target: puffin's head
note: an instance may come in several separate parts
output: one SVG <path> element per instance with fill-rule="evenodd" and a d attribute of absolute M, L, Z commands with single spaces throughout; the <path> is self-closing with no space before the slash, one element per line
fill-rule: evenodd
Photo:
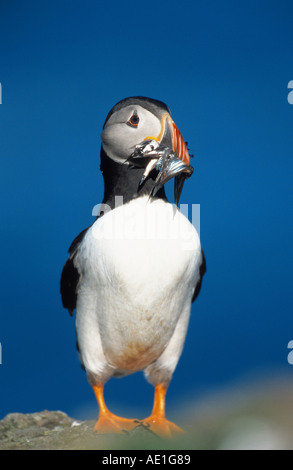
<path fill-rule="evenodd" d="M 185 141 L 171 117 L 170 109 L 161 101 L 143 97 L 130 97 L 119 102 L 110 110 L 103 127 L 103 131 L 101 136 L 103 149 L 109 158 L 118 163 L 126 165 L 130 164 L 145 169 L 144 181 L 155 167 L 160 174 L 158 160 L 163 154 L 163 149 L 167 149 L 164 162 L 161 157 L 161 171 L 163 162 L 164 167 L 154 193 L 175 175 L 175 193 L 176 203 L 178 202 L 185 178 L 191 175 L 193 170 L 190 164 L 190 158 Z M 138 147 L 147 151 L 137 151 Z M 147 153 L 152 149 L 154 153 Z M 156 148 L 160 151 L 157 155 Z M 168 160 L 165 159 L 168 153 Z M 132 158 L 135 153 L 136 157 Z"/>

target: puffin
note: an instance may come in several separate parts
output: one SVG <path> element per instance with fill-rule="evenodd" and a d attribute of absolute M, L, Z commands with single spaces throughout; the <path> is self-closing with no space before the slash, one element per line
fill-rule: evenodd
<path fill-rule="evenodd" d="M 187 332 L 192 304 L 199 294 L 206 269 L 205 258 L 198 233 L 193 225 L 179 209 L 179 200 L 184 182 L 193 174 L 187 145 L 172 118 L 169 107 L 160 100 L 139 96 L 122 99 L 111 109 L 106 118 L 101 135 L 100 167 L 104 183 L 104 197 L 95 221 L 74 239 L 69 249 L 69 254 L 62 271 L 60 287 L 63 306 L 72 315 L 75 310 L 76 341 L 78 354 L 89 383 L 93 390 L 99 407 L 99 414 L 94 429 L 99 434 L 126 433 L 140 425 L 148 427 L 155 434 L 164 437 L 172 437 L 185 431 L 165 417 L 165 399 L 167 390 L 182 352 Z M 154 386 L 154 399 L 152 413 L 144 419 L 130 419 L 113 414 L 106 405 L 104 397 L 104 384 L 113 377 L 122 377 L 143 370 L 146 379 Z M 167 200 L 165 184 L 174 177 L 174 203 Z"/>

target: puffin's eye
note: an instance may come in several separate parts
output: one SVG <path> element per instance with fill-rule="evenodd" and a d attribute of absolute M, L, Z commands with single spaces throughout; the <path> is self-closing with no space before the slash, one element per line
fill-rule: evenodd
<path fill-rule="evenodd" d="M 132 127 L 138 127 L 139 122 L 140 120 L 138 115 L 136 111 L 134 111 L 132 115 L 128 121 L 127 124 Z"/>

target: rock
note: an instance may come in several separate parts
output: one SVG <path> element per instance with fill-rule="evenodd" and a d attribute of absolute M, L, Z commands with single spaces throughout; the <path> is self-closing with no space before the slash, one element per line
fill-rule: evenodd
<path fill-rule="evenodd" d="M 168 449 L 185 450 L 191 449 L 260 450 L 293 450 L 292 424 L 293 420 L 293 381 L 291 377 L 276 376 L 272 381 L 263 379 L 254 383 L 244 384 L 206 396 L 201 400 L 183 403 L 180 411 L 174 420 L 187 432 L 171 440 L 160 439 L 147 428 L 140 425 L 131 432 L 120 435 L 99 435 L 93 431 L 95 421 L 77 421 L 60 411 L 46 411 L 30 414 L 13 413 L 6 416 L 0 423 L 0 450 L 16 449 L 23 450 L 140 450 Z"/>
<path fill-rule="evenodd" d="M 128 448 L 131 441 L 131 448 L 136 448 L 143 439 L 145 448 L 149 448 L 156 442 L 157 447 L 160 439 L 143 426 L 139 426 L 130 433 L 123 435 L 99 435 L 93 431 L 95 421 L 76 421 L 64 413 L 59 411 L 45 411 L 30 414 L 12 413 L 7 415 L 0 423 L 0 450 L 75 450 L 122 449 Z"/>

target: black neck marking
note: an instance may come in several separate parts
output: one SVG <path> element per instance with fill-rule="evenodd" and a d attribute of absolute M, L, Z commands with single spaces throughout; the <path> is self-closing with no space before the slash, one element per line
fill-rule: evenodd
<path fill-rule="evenodd" d="M 139 197 L 150 194 L 154 184 L 154 180 L 150 177 L 145 181 L 142 187 L 138 190 L 139 183 L 144 173 L 144 168 L 134 168 L 127 165 L 118 163 L 113 160 L 107 155 L 101 146 L 101 167 L 100 167 L 104 180 L 104 193 L 103 204 L 107 204 L 111 209 L 115 209 L 115 196 L 123 196 L 123 204 L 127 203 L 132 200 Z M 167 201 L 167 200 L 164 188 L 161 188 L 156 194 L 155 198 L 160 198 Z"/>

